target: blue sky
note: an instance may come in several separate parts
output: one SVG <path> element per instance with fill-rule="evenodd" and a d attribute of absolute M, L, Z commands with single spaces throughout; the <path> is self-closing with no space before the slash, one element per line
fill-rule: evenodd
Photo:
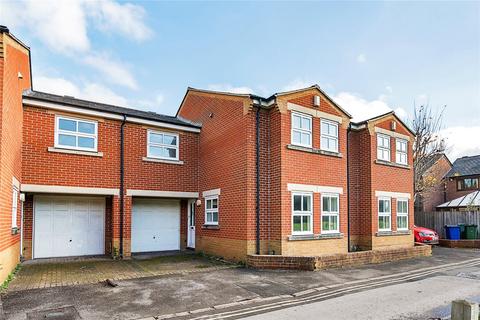
<path fill-rule="evenodd" d="M 189 2 L 117 2 L 106 0 L 98 2 L 71 1 L 63 5 L 59 2 L 3 2 L 0 6 L 0 22 L 9 26 L 12 32 L 32 48 L 34 88 L 174 115 L 188 86 L 208 89 L 255 93 L 267 96 L 275 92 L 307 86 L 316 83 L 347 109 L 360 117 L 391 108 L 407 119 L 414 105 L 429 102 L 435 109 L 447 104 L 444 135 L 451 146 L 450 157 L 480 153 L 480 142 L 472 142 L 467 136 L 480 134 L 480 2 Z"/>

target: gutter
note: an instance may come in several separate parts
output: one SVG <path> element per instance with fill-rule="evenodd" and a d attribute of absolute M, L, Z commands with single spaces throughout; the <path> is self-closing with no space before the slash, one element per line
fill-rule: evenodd
<path fill-rule="evenodd" d="M 124 214 L 124 193 L 125 195 L 124 188 L 124 127 L 126 123 L 126 116 L 124 113 L 123 119 L 120 130 L 120 239 L 119 250 L 119 254 L 123 259 L 123 244 Z"/>

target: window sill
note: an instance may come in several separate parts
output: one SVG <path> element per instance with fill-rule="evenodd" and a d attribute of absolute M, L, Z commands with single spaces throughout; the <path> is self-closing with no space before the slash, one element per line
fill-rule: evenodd
<path fill-rule="evenodd" d="M 375 163 L 380 165 L 384 165 L 394 167 L 405 169 L 410 169 L 412 168 L 408 165 L 405 165 L 392 162 L 385 161 L 383 160 L 377 160 L 379 159 L 375 160 Z"/>
<path fill-rule="evenodd" d="M 202 227 L 202 229 L 217 230 L 221 229 L 220 228 L 219 225 L 212 225 L 204 224 Z"/>
<path fill-rule="evenodd" d="M 98 157 L 103 157 L 103 152 L 89 151 L 84 151 L 71 149 L 67 149 L 52 147 L 48 147 L 48 152 L 61 153 L 78 155 L 82 155 Z"/>
<path fill-rule="evenodd" d="M 389 236 L 397 236 L 410 235 L 411 233 L 411 231 L 409 230 L 401 230 L 399 231 L 380 231 L 376 233 L 375 234 L 376 237 Z"/>
<path fill-rule="evenodd" d="M 148 162 L 165 163 L 169 164 L 182 165 L 184 164 L 184 162 L 179 160 L 174 160 L 160 159 L 147 157 L 143 157 L 142 160 Z"/>
<path fill-rule="evenodd" d="M 287 149 L 301 151 L 310 153 L 323 155 L 341 158 L 344 156 L 341 153 L 328 151 L 300 146 L 295 145 L 291 144 L 287 144 Z"/>
<path fill-rule="evenodd" d="M 319 240 L 338 239 L 342 239 L 344 235 L 342 234 L 344 233 L 330 233 L 326 234 L 319 234 L 299 235 L 292 235 L 288 236 L 288 240 L 291 241 L 315 240 Z"/>

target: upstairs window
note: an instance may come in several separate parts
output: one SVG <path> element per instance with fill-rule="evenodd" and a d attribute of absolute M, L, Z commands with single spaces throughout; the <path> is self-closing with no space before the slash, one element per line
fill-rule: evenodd
<path fill-rule="evenodd" d="M 179 135 L 174 133 L 159 132 L 153 131 L 148 131 L 147 145 L 147 157 L 171 160 L 178 160 L 179 156 Z"/>
<path fill-rule="evenodd" d="M 313 234 L 312 223 L 313 215 L 312 202 L 312 198 L 313 198 L 311 193 L 293 193 L 292 196 L 292 225 L 293 223 L 292 231 L 292 235 Z"/>
<path fill-rule="evenodd" d="M 397 230 L 408 230 L 408 200 L 406 199 L 397 199 Z"/>
<path fill-rule="evenodd" d="M 397 163 L 406 165 L 407 163 L 407 140 L 401 139 L 396 139 L 396 161 Z"/>
<path fill-rule="evenodd" d="M 333 121 L 322 119 L 321 122 L 321 149 L 324 150 L 334 152 L 338 152 L 338 123 Z"/>
<path fill-rule="evenodd" d="M 291 143 L 295 145 L 311 148 L 312 146 L 312 118 L 311 116 L 295 112 L 292 113 Z"/>
<path fill-rule="evenodd" d="M 377 159 L 385 161 L 390 161 L 390 139 L 389 135 L 377 134 Z"/>
<path fill-rule="evenodd" d="M 210 197 L 205 199 L 205 224 L 208 225 L 218 225 L 219 219 L 218 200 L 218 196 L 213 196 L 215 197 Z"/>
<path fill-rule="evenodd" d="M 391 231 L 391 199 L 389 198 L 379 198 L 378 201 L 378 230 L 381 231 Z"/>
<path fill-rule="evenodd" d="M 95 121 L 70 118 L 68 117 L 58 116 L 56 117 L 55 136 L 55 147 L 88 151 L 97 151 L 97 137 L 98 123 Z"/>
<path fill-rule="evenodd" d="M 322 233 L 339 233 L 339 198 L 338 194 L 322 194 Z"/>
<path fill-rule="evenodd" d="M 475 190 L 479 188 L 479 178 L 465 178 L 457 180 L 457 189 L 458 191 L 467 190 Z"/>

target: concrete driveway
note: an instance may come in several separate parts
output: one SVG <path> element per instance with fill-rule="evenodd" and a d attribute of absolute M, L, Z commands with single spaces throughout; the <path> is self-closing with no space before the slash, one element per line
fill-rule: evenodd
<path fill-rule="evenodd" d="M 315 272 L 285 271 L 263 271 L 238 268 L 211 271 L 204 268 L 202 272 L 171 275 L 119 281 L 119 287 L 112 288 L 101 283 L 83 285 L 67 286 L 8 292 L 3 296 L 3 305 L 7 319 L 39 319 L 48 314 L 63 314 L 62 319 L 119 319 L 157 318 L 178 316 L 182 318 L 190 318 L 201 316 L 205 319 L 219 312 L 235 314 L 235 310 L 254 308 L 261 304 L 291 302 L 292 299 L 306 299 L 314 295 L 325 297 L 334 297 L 351 293 L 355 290 L 367 290 L 377 286 L 387 286 L 398 282 L 414 281 L 434 275 L 445 274 L 451 275 L 459 272 L 457 264 L 477 258 L 466 267 L 472 268 L 473 263 L 480 264 L 480 251 L 474 250 L 435 248 L 433 256 L 376 265 L 369 265 L 356 268 L 327 270 Z M 450 272 L 440 266 L 450 265 Z M 395 279 L 390 277 L 399 275 Z M 418 273 L 416 277 L 411 276 Z"/>
<path fill-rule="evenodd" d="M 235 267 L 235 265 L 228 264 L 215 259 L 211 259 L 195 254 L 181 253 L 156 257 L 142 256 L 128 260 L 114 260 L 102 257 L 80 258 L 66 258 L 26 261 L 8 288 L 9 292 L 25 290 L 98 283 L 108 279 L 117 280 L 136 279 L 148 277 L 161 276 L 177 274 L 193 273 L 203 271 L 213 272 L 225 268 Z"/>

